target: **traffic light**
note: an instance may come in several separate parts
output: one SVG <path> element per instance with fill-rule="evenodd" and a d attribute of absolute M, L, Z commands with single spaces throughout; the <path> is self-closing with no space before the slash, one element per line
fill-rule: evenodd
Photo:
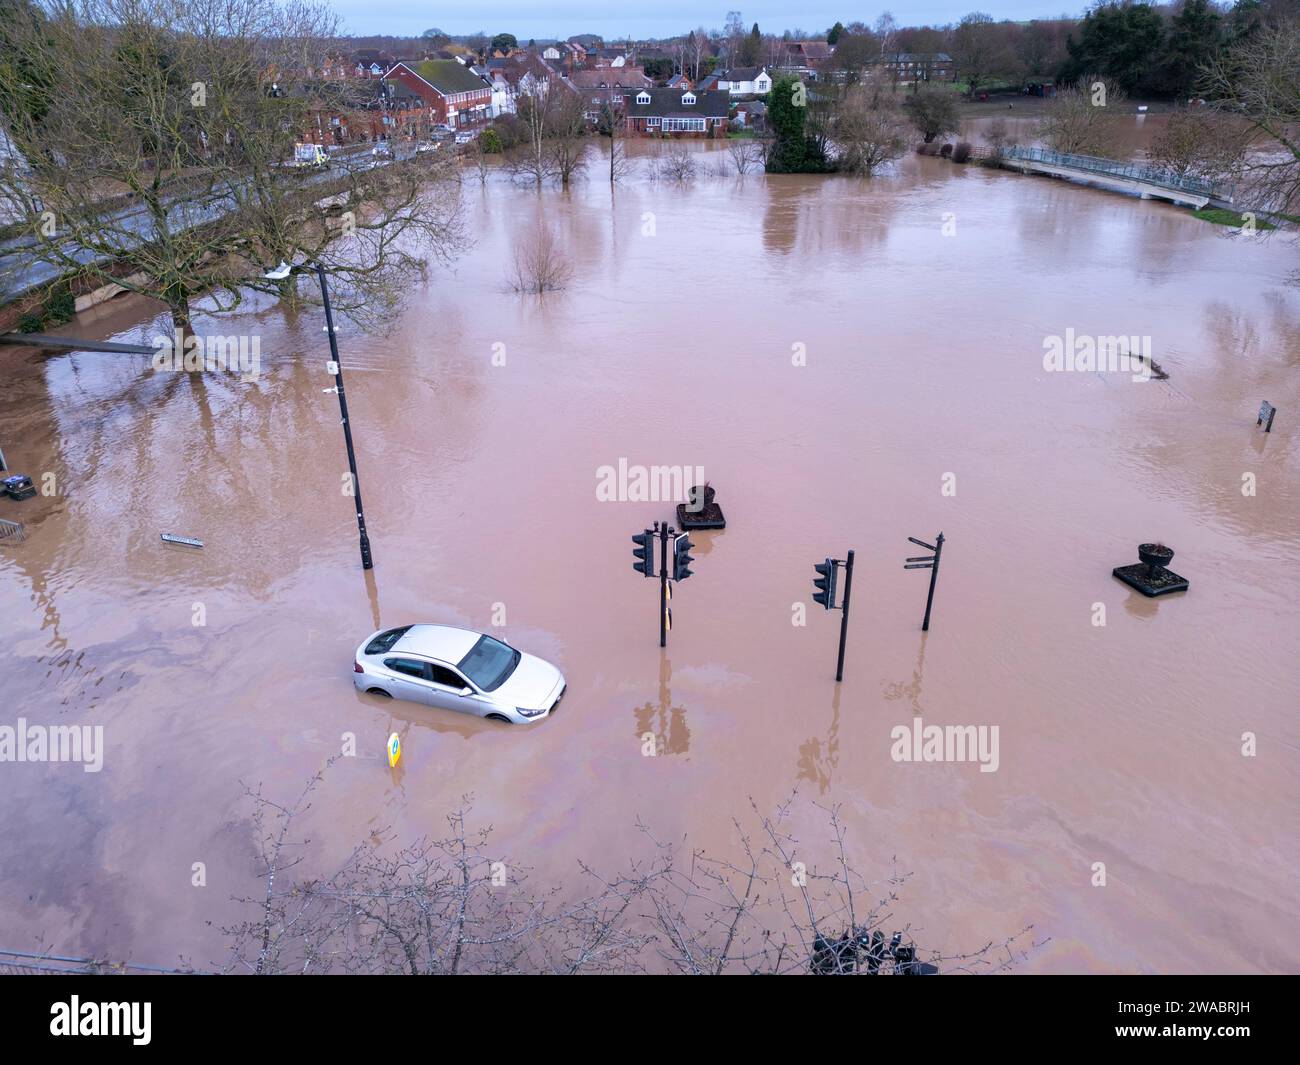
<path fill-rule="evenodd" d="M 836 564 L 828 557 L 822 564 L 815 564 L 814 569 L 818 575 L 814 580 L 815 591 L 813 597 L 814 602 L 821 604 L 828 610 L 833 609 L 836 586 Z"/>
<path fill-rule="evenodd" d="M 655 535 L 648 530 L 642 533 L 634 535 L 631 539 L 637 546 L 633 552 L 635 560 L 633 569 L 649 577 L 654 577 L 654 545 Z"/>
<path fill-rule="evenodd" d="M 672 579 L 676 581 L 684 580 L 692 576 L 690 565 L 695 559 L 688 553 L 694 546 L 689 540 L 687 534 L 683 533 L 675 536 L 673 548 L 673 568 Z"/>

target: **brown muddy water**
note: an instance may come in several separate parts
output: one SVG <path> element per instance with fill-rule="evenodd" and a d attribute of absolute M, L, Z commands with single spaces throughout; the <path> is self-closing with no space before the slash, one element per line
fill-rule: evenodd
<path fill-rule="evenodd" d="M 0 547 L 0 639 L 5 647 L 0 721 L 103 725 L 103 771 L 64 764 L 0 764 L 0 947 L 206 965 L 222 961 L 231 896 L 258 891 L 243 780 L 287 801 L 352 732 L 360 753 L 333 766 L 303 826 L 313 841 L 305 871 L 325 869 L 372 834 L 403 841 L 443 830 L 445 813 L 472 792 L 474 822 L 494 825 L 494 847 L 547 882 L 573 879 L 579 859 L 612 870 L 643 850 L 635 820 L 723 856 L 736 853 L 737 831 L 795 794 L 793 822 L 813 864 L 829 857 L 822 805 L 840 805 L 854 865 L 869 877 L 912 871 L 895 911 L 923 947 L 959 953 L 1033 925 L 1038 941 L 1020 972 L 1295 971 L 1300 965 L 1299 841 L 1300 462 L 1300 293 L 1284 284 L 1297 250 L 1283 241 L 1241 238 L 1169 206 L 1053 181 L 911 157 L 875 180 L 703 177 L 684 187 L 631 179 L 612 196 L 598 169 L 570 192 L 465 184 L 473 250 L 419 289 L 385 336 L 339 330 L 376 568 L 362 578 L 352 511 L 340 488 L 345 459 L 319 314 L 261 307 L 199 329 L 261 337 L 260 378 L 151 372 L 145 357 L 0 351 L 0 444 L 15 471 L 54 475 L 60 494 L 0 507 L 28 526 L 25 544 Z M 419 620 L 484 628 L 560 665 L 570 685 L 559 714 L 537 726 L 508 728 L 356 694 L 350 676 L 353 648 L 373 629 Z M 598 500 L 599 467 L 702 466 L 730 525 L 697 537 L 695 577 L 677 588 L 668 651 L 657 648 L 656 586 L 632 571 L 630 534 L 670 514 L 670 503 Z M 1144 336 L 1170 380 L 1134 382 L 1127 373 L 1045 372 L 1044 340 L 1064 333 Z M 922 722 L 999 727 L 998 767 L 892 760 L 892 728 Z M 538 299 L 505 292 L 506 264 L 542 218 L 575 266 L 568 289 Z M 810 607 L 812 563 L 854 548 L 857 562 L 844 684 L 833 683 L 838 617 Z M 1149 601 L 1110 576 L 1152 539 L 1172 544 L 1190 593 Z M 121 299 L 83 316 L 66 332 L 144 341 L 162 324 L 151 305 Z M 930 633 L 919 632 L 928 575 L 901 566 L 940 530 L 948 537 Z M 390 772 L 382 751 L 389 732 L 402 734 L 403 763 Z M 1280 408 L 1271 436 L 1254 427 L 1261 399 Z M 163 531 L 204 539 L 202 551 L 161 544 Z M 643 733 L 659 735 L 662 754 L 643 756 Z"/>

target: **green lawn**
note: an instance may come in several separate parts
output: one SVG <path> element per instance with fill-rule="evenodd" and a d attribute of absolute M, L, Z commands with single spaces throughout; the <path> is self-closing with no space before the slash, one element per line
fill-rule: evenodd
<path fill-rule="evenodd" d="M 1216 224 L 1240 228 L 1245 220 L 1240 212 L 1216 208 L 1203 208 L 1193 212 L 1195 217 Z M 1274 230 L 1277 226 L 1263 219 L 1257 219 L 1255 225 L 1259 231 Z"/>

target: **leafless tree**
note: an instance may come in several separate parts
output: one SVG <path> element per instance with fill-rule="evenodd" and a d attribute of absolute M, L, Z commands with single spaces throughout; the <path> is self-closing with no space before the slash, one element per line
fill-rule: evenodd
<path fill-rule="evenodd" d="M 553 79 L 536 84 L 532 93 L 520 99 L 517 115 L 522 139 L 508 156 L 507 165 L 515 178 L 531 182 L 540 187 L 544 181 L 556 177 L 565 187 L 585 168 L 587 151 L 585 105 L 580 94 Z"/>
<path fill-rule="evenodd" d="M 356 847 L 333 875 L 291 879 L 288 873 L 306 857 L 293 829 L 324 775 L 318 774 L 292 805 L 281 805 L 250 788 L 263 893 L 239 900 L 251 911 L 245 920 L 223 929 L 231 945 L 226 971 L 260 974 L 305 973 L 471 974 L 640 972 L 647 968 L 694 974 L 767 973 L 997 972 L 1012 967 L 1033 945 L 1031 927 L 959 955 L 918 949 L 909 927 L 894 912 L 908 875 L 896 871 L 875 882 L 859 876 L 846 856 L 846 833 L 836 808 L 824 809 L 830 838 L 806 843 L 796 840 L 788 828 L 790 802 L 769 818 L 750 805 L 760 825 L 757 835 L 735 820 L 742 858 L 734 862 L 657 839 L 641 824 L 647 854 L 611 875 L 579 861 L 576 880 L 562 887 L 534 887 L 530 870 L 492 851 L 488 830 L 470 828 L 471 798 L 448 816 L 446 834 L 390 850 L 382 832 Z M 895 932 L 887 948 L 885 931 Z"/>
<path fill-rule="evenodd" d="M 611 186 L 628 174 L 631 168 L 622 134 L 622 115 L 614 103 L 612 91 L 606 98 L 601 110 L 601 126 L 608 133 L 610 140 L 610 147 L 608 175 Z"/>
<path fill-rule="evenodd" d="M 536 230 L 517 244 L 507 277 L 507 284 L 512 291 L 539 295 L 564 288 L 572 278 L 573 268 L 570 260 L 558 243 L 550 227 L 542 223 Z"/>
<path fill-rule="evenodd" d="M 729 141 L 727 147 L 731 162 L 737 175 L 744 175 L 748 173 L 762 170 L 765 163 L 763 145 L 755 138 L 738 138 Z"/>
<path fill-rule="evenodd" d="M 1204 107 L 1180 109 L 1170 114 L 1164 126 L 1152 141 L 1149 157 L 1151 161 L 1180 176 L 1198 178 L 1218 183 L 1241 175 L 1250 133 L 1239 117 Z"/>
<path fill-rule="evenodd" d="M 1005 119 L 999 116 L 992 119 L 985 128 L 984 137 L 995 153 L 1000 154 L 1010 140 L 1010 133 L 1008 124 Z"/>
<path fill-rule="evenodd" d="M 1038 136 L 1053 150 L 1065 153 L 1110 157 L 1117 153 L 1117 118 L 1127 98 L 1122 88 L 1116 83 L 1098 75 L 1089 75 L 1079 79 L 1075 85 L 1063 88 L 1052 98 L 1045 102 L 1037 130 Z"/>
<path fill-rule="evenodd" d="M 1244 159 L 1240 197 L 1259 208 L 1300 215 L 1300 76 L 1300 16 L 1267 22 L 1211 64 L 1206 77 L 1206 90 L 1219 107 L 1241 116 L 1259 141 Z"/>
<path fill-rule="evenodd" d="M 100 284 L 112 283 L 165 304 L 178 331 L 191 329 L 192 302 L 202 296 L 206 313 L 234 310 L 250 289 L 297 299 L 300 275 L 273 282 L 262 277 L 271 266 L 320 262 L 330 271 L 336 308 L 364 321 L 385 318 L 429 261 L 450 258 L 464 243 L 457 198 L 446 179 L 452 167 L 393 164 L 368 169 L 335 167 L 305 176 L 286 168 L 319 100 L 313 78 L 336 32 L 335 17 L 322 7 L 283 0 L 53 0 L 42 7 L 16 7 L 0 26 L 0 49 L 24 63 L 0 65 L 0 108 L 10 149 L 0 170 L 0 198 L 32 222 L 34 239 L 6 244 L 8 256 L 36 258 Z M 318 204 L 325 196 L 342 205 L 346 225 L 327 225 Z"/>
<path fill-rule="evenodd" d="M 869 176 L 882 166 L 904 154 L 908 144 L 908 125 L 892 94 L 883 92 L 878 81 L 867 84 L 847 87 L 834 112 L 831 127 L 831 138 L 834 144 L 837 168 L 844 172 Z"/>
<path fill-rule="evenodd" d="M 650 168 L 650 177 L 655 180 L 685 183 L 695 179 L 697 172 L 697 165 L 693 154 L 681 142 L 673 142 L 661 150 L 652 162 Z"/>

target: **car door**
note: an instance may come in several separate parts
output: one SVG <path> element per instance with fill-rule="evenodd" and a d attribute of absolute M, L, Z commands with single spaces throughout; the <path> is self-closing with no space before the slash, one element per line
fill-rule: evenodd
<path fill-rule="evenodd" d="M 428 679 L 429 663 L 417 659 L 397 657 L 383 659 L 385 667 L 394 675 L 389 678 L 389 683 L 395 697 L 434 706 L 432 686 Z"/>
<path fill-rule="evenodd" d="M 465 678 L 449 666 L 435 663 L 431 664 L 430 685 L 431 701 L 434 705 L 461 712 L 476 714 L 482 714 L 480 702 L 475 698 L 476 692 Z"/>

